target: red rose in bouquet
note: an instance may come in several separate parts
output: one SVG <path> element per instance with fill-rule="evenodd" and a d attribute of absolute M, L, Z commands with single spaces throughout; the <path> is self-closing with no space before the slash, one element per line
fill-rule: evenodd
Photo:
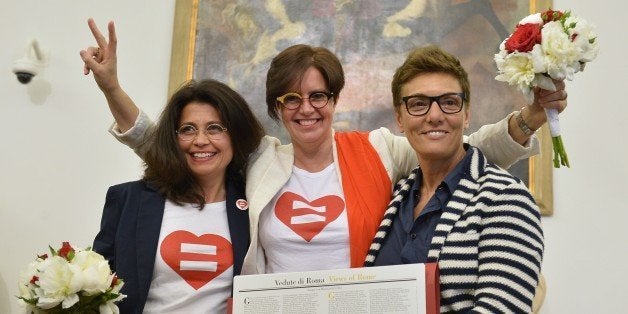
<path fill-rule="evenodd" d="M 544 23 L 547 23 L 553 21 L 560 21 L 563 17 L 566 14 L 560 11 L 555 11 L 551 9 L 549 9 L 547 10 L 541 14 L 541 18 L 542 18 Z"/>
<path fill-rule="evenodd" d="M 510 53 L 515 51 L 524 52 L 528 52 L 532 50 L 535 44 L 541 44 L 541 25 L 537 24 L 524 24 L 522 25 L 518 25 L 512 35 L 506 40 L 505 44 L 506 50 Z"/>

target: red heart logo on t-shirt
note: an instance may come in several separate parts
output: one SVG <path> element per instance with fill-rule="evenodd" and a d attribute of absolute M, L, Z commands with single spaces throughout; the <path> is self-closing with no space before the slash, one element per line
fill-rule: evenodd
<path fill-rule="evenodd" d="M 231 243 L 226 239 L 218 235 L 212 234 L 206 234 L 199 236 L 187 231 L 179 230 L 171 233 L 164 238 L 161 244 L 160 253 L 163 260 L 192 287 L 197 290 L 218 276 L 233 265 L 233 253 Z"/>
<path fill-rule="evenodd" d="M 315 236 L 321 232 L 326 226 L 337 218 L 344 209 L 345 205 L 343 200 L 339 196 L 331 195 L 325 196 L 312 201 L 311 202 L 301 196 L 291 192 L 284 192 L 278 199 L 275 206 L 275 213 L 279 220 L 308 242 Z"/>

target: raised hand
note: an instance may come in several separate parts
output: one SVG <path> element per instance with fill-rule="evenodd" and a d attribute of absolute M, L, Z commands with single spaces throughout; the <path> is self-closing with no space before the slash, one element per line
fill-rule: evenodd
<path fill-rule="evenodd" d="M 563 80 L 554 80 L 554 84 L 557 89 L 554 91 L 537 88 L 534 89 L 534 102 L 530 105 L 526 107 L 528 112 L 526 113 L 522 112 L 524 119 L 532 129 L 539 129 L 547 120 L 545 109 L 556 109 L 560 114 L 567 106 L 567 92 L 565 89 L 565 84 Z"/>
<path fill-rule="evenodd" d="M 543 108 L 550 109 L 557 109 L 560 113 L 566 108 L 567 104 L 567 93 L 565 89 L 565 84 L 563 80 L 553 80 L 555 85 L 556 89 L 555 91 L 546 90 L 538 88 L 535 88 L 534 93 L 534 101 L 532 105 L 533 106 L 543 107 L 538 109 L 539 111 Z"/>
<path fill-rule="evenodd" d="M 117 75 L 117 57 L 116 53 L 117 45 L 117 40 L 114 23 L 112 21 L 108 23 L 108 33 L 109 39 L 108 41 L 98 28 L 91 17 L 88 21 L 88 25 L 97 43 L 97 47 L 91 45 L 85 49 L 80 51 L 80 55 L 84 63 L 84 74 L 87 75 L 92 72 L 95 80 L 100 89 L 107 95 L 114 92 L 120 88 Z"/>
<path fill-rule="evenodd" d="M 117 72 L 117 57 L 116 53 L 117 45 L 117 39 L 113 22 L 108 22 L 108 31 L 109 41 L 105 38 L 96 25 L 93 19 L 88 19 L 88 25 L 96 41 L 98 46 L 91 46 L 79 52 L 84 64 L 84 74 L 88 75 L 91 71 L 97 84 L 105 96 L 112 114 L 117 123 L 117 130 L 122 133 L 134 126 L 135 121 L 139 114 L 139 109 L 119 84 Z"/>

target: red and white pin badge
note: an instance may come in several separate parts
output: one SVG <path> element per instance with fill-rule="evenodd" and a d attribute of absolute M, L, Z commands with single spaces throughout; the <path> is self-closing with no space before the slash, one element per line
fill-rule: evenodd
<path fill-rule="evenodd" d="M 248 204 L 247 200 L 243 199 L 238 199 L 236 202 L 236 207 L 241 210 L 247 210 L 248 208 Z"/>

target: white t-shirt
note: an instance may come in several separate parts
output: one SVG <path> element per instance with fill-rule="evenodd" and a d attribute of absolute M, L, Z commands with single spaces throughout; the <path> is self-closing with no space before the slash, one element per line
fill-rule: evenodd
<path fill-rule="evenodd" d="M 188 204 L 182 206 L 166 201 L 159 239 L 153 276 L 143 313 L 226 313 L 226 300 L 231 296 L 233 272 L 233 253 L 226 211 L 226 202 L 221 202 L 206 204 L 202 210 Z"/>
<path fill-rule="evenodd" d="M 294 167 L 290 179 L 262 212 L 259 221 L 259 238 L 266 255 L 266 273 L 272 273 L 346 268 L 350 267 L 349 237 L 348 224 L 345 202 L 335 164 L 331 164 L 321 172 L 313 173 Z"/>

